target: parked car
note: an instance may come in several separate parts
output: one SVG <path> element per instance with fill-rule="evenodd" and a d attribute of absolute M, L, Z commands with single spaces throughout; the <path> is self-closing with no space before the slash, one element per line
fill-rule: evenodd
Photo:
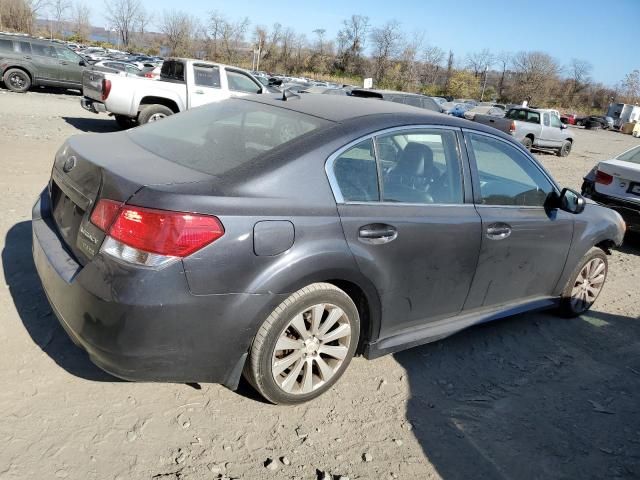
<path fill-rule="evenodd" d="M 96 62 L 93 66 L 93 70 L 104 71 L 118 71 L 134 75 L 140 75 L 144 69 L 132 63 L 112 60 L 104 60 Z M 106 68 L 108 70 L 101 70 Z M 155 67 L 151 67 L 152 70 Z"/>
<path fill-rule="evenodd" d="M 73 340 L 88 351 L 92 361 L 114 375 L 131 380 L 222 383 L 235 389 L 242 373 L 265 398 L 275 403 L 301 403 L 330 390 L 357 352 L 371 358 L 443 338 L 469 326 L 533 309 L 559 307 L 565 315 L 576 316 L 591 308 L 607 276 L 607 249 L 623 242 L 624 224 L 618 213 L 585 200 L 577 192 L 560 188 L 529 152 L 507 135 L 482 125 L 389 102 L 307 94 L 285 101 L 281 94 L 226 99 L 128 132 L 73 136 L 57 152 L 50 181 L 32 210 L 34 263 L 53 310 Z"/>
<path fill-rule="evenodd" d="M 577 119 L 576 125 L 583 126 L 587 129 L 606 129 L 613 128 L 614 124 L 612 117 L 596 116 L 588 116 Z"/>
<path fill-rule="evenodd" d="M 141 124 L 159 120 L 176 113 L 233 96 L 261 93 L 264 89 L 262 84 L 247 72 L 238 68 L 199 60 L 174 58 L 166 60 L 162 66 L 160 80 L 153 82 L 137 77 L 125 77 L 108 73 L 87 71 L 83 78 L 83 97 L 81 101 L 82 107 L 94 113 L 106 112 L 113 115 L 121 127 L 128 128 L 136 123 Z"/>
<path fill-rule="evenodd" d="M 499 107 L 489 106 L 478 106 L 463 112 L 463 117 L 469 120 L 474 120 L 476 115 L 487 115 L 493 117 L 499 117 L 501 118 L 505 116 L 505 111 Z"/>
<path fill-rule="evenodd" d="M 455 116 L 460 118 L 464 118 L 464 113 L 474 108 L 475 108 L 473 104 L 467 103 L 456 103 L 454 107 L 447 112 L 450 115 Z"/>
<path fill-rule="evenodd" d="M 440 113 L 442 111 L 442 107 L 435 101 L 431 98 L 423 95 L 397 91 L 387 90 L 361 89 L 352 89 L 350 94 L 355 97 L 368 98 L 375 98 L 425 109 Z"/>
<path fill-rule="evenodd" d="M 614 209 L 620 213 L 625 220 L 630 230 L 640 231 L 640 144 L 609 160 L 600 161 L 584 178 L 582 189 L 582 194 L 588 198 Z"/>
<path fill-rule="evenodd" d="M 484 116 L 477 116 L 474 121 L 486 124 L 511 135 L 524 145 L 529 151 L 533 148 L 548 150 L 554 150 L 558 156 L 565 157 L 570 154 L 574 140 L 572 132 L 568 131 L 566 125 L 562 124 L 559 117 L 548 111 L 533 109 L 525 107 L 511 108 L 503 118 Z"/>
<path fill-rule="evenodd" d="M 80 90 L 82 86 L 82 76 L 86 63 L 82 58 L 65 46 L 48 40 L 41 40 L 26 36 L 4 35 L 0 33 L 0 79 L 9 90 L 20 93 L 26 92 L 31 88 L 37 86 L 53 86 Z"/>
<path fill-rule="evenodd" d="M 574 113 L 575 114 L 561 114 L 560 119 L 562 123 L 570 125 L 576 125 L 576 121 L 578 117 L 578 115 Z"/>

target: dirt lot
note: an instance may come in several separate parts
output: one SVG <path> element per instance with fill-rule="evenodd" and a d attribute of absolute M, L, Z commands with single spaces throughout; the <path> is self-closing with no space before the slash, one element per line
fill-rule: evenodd
<path fill-rule="evenodd" d="M 0 479 L 100 479 L 325 478 L 322 472 L 354 478 L 461 478 L 565 479 L 610 478 L 640 478 L 640 307 L 638 295 L 640 241 L 631 241 L 610 257 L 610 278 L 592 313 L 575 320 L 563 320 L 546 313 L 529 314 L 473 328 L 448 339 L 374 361 L 357 358 L 333 391 L 316 401 L 297 407 L 275 407 L 261 402 L 245 384 L 237 393 L 216 385 L 128 383 L 117 380 L 94 367 L 83 352 L 73 346 L 52 315 L 38 281 L 31 258 L 30 209 L 48 179 L 54 153 L 68 135 L 85 132 L 103 132 L 115 129 L 114 121 L 82 111 L 75 95 L 44 93 L 14 94 L 0 89 L 0 245 L 4 277 L 0 299 Z M 562 184 L 576 188 L 597 159 L 607 158 L 639 142 L 617 133 L 576 130 L 576 147 L 568 159 L 542 154 L 540 158 Z M 264 467 L 267 459 L 275 460 L 271 468 Z"/>

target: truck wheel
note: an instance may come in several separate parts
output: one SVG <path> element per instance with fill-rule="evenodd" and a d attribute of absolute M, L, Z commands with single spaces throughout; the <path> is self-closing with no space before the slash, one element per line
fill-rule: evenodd
<path fill-rule="evenodd" d="M 522 142 L 522 143 L 527 150 L 530 151 L 531 151 L 533 144 L 533 142 L 531 138 L 529 137 L 525 137 Z"/>
<path fill-rule="evenodd" d="M 596 247 L 592 247 L 579 263 L 569 280 L 562 294 L 560 308 L 560 312 L 563 316 L 570 317 L 575 317 L 583 313 L 589 309 L 595 301 L 600 293 L 607 277 L 608 265 L 607 257 L 604 251 Z"/>
<path fill-rule="evenodd" d="M 143 125 L 152 122 L 160 120 L 173 114 L 174 112 L 169 108 L 163 105 L 157 104 L 153 104 L 144 107 L 140 112 L 138 118 L 139 125 Z"/>
<path fill-rule="evenodd" d="M 9 69 L 4 75 L 4 83 L 8 89 L 14 92 L 20 93 L 24 93 L 28 91 L 31 85 L 31 80 L 29 76 L 25 71 L 18 69 Z"/>
<path fill-rule="evenodd" d="M 325 283 L 314 283 L 294 293 L 277 307 L 261 326 L 253 342 L 243 375 L 266 399 L 275 404 L 295 404 L 309 401 L 327 391 L 343 374 L 355 352 L 359 337 L 360 321 L 356 306 L 346 293 L 333 285 Z"/>
<path fill-rule="evenodd" d="M 133 128 L 135 125 L 135 120 L 132 118 L 127 116 L 121 115 L 115 115 L 114 117 L 116 122 L 120 128 L 125 129 Z"/>
<path fill-rule="evenodd" d="M 561 148 L 557 151 L 557 155 L 560 157 L 566 157 L 570 154 L 572 146 L 572 142 L 568 141 L 565 141 Z"/>

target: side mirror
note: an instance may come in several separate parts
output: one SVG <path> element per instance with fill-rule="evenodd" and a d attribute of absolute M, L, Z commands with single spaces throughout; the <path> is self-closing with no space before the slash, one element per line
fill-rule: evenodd
<path fill-rule="evenodd" d="M 586 202 L 583 196 L 577 192 L 571 189 L 564 188 L 561 193 L 559 199 L 559 208 L 564 211 L 574 214 L 578 214 L 584 211 Z"/>
<path fill-rule="evenodd" d="M 560 125 L 560 129 L 563 130 L 568 128 L 566 124 L 562 123 Z"/>

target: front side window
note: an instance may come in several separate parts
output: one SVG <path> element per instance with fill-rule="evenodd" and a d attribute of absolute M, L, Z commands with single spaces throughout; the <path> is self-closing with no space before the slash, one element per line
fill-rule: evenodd
<path fill-rule="evenodd" d="M 476 163 L 480 185 L 481 203 L 485 205 L 508 206 L 543 206 L 549 193 L 554 190 L 553 185 L 536 165 L 517 148 L 503 141 L 490 137 L 467 133 Z"/>
<path fill-rule="evenodd" d="M 423 204 L 458 204 L 463 203 L 462 179 L 455 132 L 448 130 L 435 130 L 422 129 L 403 131 L 377 137 L 376 141 L 382 179 L 382 200 L 386 202 L 416 203 Z"/>
<path fill-rule="evenodd" d="M 373 139 L 368 139 L 350 148 L 340 155 L 335 161 L 333 165 L 334 173 L 339 188 L 345 202 L 375 201 L 379 201 L 377 168 L 374 154 Z"/>
<path fill-rule="evenodd" d="M 260 93 L 261 89 L 252 79 L 243 73 L 231 70 L 227 70 L 227 77 L 230 90 L 248 93 Z"/>
<path fill-rule="evenodd" d="M 220 88 L 220 71 L 218 66 L 211 66 L 203 64 L 197 64 L 193 66 L 194 74 L 194 81 L 195 85 L 204 87 L 215 88 Z"/>
<path fill-rule="evenodd" d="M 560 118 L 555 115 L 551 115 L 550 118 L 550 123 L 552 127 L 561 128 L 562 122 L 561 124 Z"/>
<path fill-rule="evenodd" d="M 57 48 L 55 49 L 59 58 L 66 61 L 77 63 L 79 63 L 81 59 L 80 57 L 67 48 Z"/>

